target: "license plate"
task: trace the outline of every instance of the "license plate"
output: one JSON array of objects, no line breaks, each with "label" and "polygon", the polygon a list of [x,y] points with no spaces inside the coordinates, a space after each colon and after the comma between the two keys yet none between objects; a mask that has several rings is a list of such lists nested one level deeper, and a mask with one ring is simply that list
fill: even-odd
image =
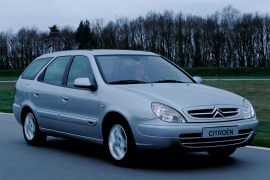
[{"label": "license plate", "polygon": [[221,127],[207,128],[203,128],[203,130],[202,137],[205,138],[212,138],[223,137],[238,136],[238,126],[230,126],[228,127]]}]

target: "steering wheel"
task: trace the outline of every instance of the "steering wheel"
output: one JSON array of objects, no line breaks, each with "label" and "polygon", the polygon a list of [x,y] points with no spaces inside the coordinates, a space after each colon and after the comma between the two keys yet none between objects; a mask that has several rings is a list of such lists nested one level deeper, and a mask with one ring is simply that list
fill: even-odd
[{"label": "steering wheel", "polygon": [[161,80],[165,80],[165,78],[161,76],[156,76],[152,78],[150,78],[150,82],[153,82]]}]

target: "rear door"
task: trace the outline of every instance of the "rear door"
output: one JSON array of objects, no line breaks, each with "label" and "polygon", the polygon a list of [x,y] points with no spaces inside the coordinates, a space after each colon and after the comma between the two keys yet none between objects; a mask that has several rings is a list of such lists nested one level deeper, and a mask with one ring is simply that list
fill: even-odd
[{"label": "rear door", "polygon": [[31,85],[31,90],[30,94],[32,106],[34,110],[37,117],[36,117],[41,128],[52,129],[57,129],[57,125],[59,122],[58,114],[60,109],[59,104],[59,93],[61,89],[62,82],[66,67],[71,60],[72,56],[65,56],[56,58],[53,62],[49,64],[43,72],[39,75],[38,80],[33,82]]}]

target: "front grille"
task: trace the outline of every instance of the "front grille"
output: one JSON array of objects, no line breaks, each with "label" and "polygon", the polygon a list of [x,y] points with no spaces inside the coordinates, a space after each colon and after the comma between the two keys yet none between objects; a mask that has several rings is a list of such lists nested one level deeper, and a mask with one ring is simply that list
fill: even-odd
[{"label": "front grille", "polygon": [[239,130],[238,136],[231,137],[227,137],[209,138],[202,138],[202,133],[188,134],[182,134],[179,136],[181,144],[186,147],[191,148],[203,148],[214,147],[232,145],[239,144],[243,142],[247,139],[249,135],[252,130],[250,129],[248,130]]},{"label": "front grille", "polygon": [[188,113],[191,116],[197,118],[225,118],[234,116],[238,114],[239,112],[238,108],[217,108],[216,107],[209,109],[205,109],[189,110]]}]

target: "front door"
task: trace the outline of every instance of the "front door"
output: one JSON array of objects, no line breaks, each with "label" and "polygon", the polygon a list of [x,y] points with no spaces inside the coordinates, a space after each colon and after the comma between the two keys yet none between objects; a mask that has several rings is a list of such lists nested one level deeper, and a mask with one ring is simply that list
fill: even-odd
[{"label": "front door", "polygon": [[75,56],[75,57],[72,63],[68,74],[66,86],[62,87],[60,94],[60,106],[61,110],[59,116],[62,126],[62,127],[66,133],[73,134],[80,136],[90,137],[95,138],[99,138],[98,127],[97,122],[98,124],[99,110],[99,90],[93,91],[87,88],[78,88],[74,86],[74,81],[76,78],[85,77],[89,78],[90,82],[93,83],[94,81],[94,77],[92,69],[90,63],[89,59],[85,56]]}]

